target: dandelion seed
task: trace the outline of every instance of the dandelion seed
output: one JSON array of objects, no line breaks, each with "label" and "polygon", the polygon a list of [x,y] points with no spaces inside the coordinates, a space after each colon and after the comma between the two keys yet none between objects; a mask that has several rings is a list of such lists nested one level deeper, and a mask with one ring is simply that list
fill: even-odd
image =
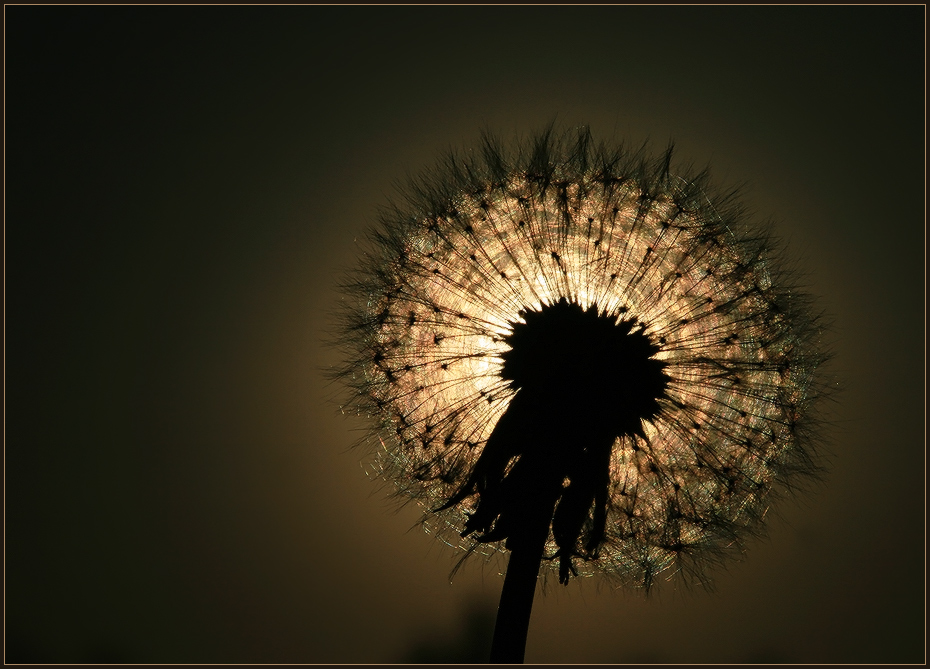
[{"label": "dandelion seed", "polygon": [[[565,584],[572,576],[599,573],[648,590],[661,573],[679,574],[704,583],[706,568],[758,530],[774,490],[814,471],[810,409],[820,390],[815,373],[823,358],[820,323],[808,302],[779,271],[769,240],[747,228],[735,198],[711,194],[706,174],[677,176],[671,172],[671,149],[655,160],[593,142],[587,130],[559,137],[550,129],[510,151],[487,137],[479,155],[452,156],[434,173],[414,183],[404,204],[384,211],[370,248],[346,291],[354,299],[344,314],[348,360],[341,373],[353,392],[348,406],[374,419],[382,446],[376,458],[377,470],[427,509],[426,528],[469,553],[484,546],[512,552],[495,641],[516,560],[523,560],[530,604],[541,557]],[[508,656],[523,659],[521,645]]]}]

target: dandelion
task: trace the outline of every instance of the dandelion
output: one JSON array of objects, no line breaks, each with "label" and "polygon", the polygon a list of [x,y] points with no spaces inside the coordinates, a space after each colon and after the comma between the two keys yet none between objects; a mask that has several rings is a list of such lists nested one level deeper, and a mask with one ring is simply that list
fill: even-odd
[{"label": "dandelion", "polygon": [[811,404],[817,399],[822,327],[807,298],[791,285],[768,238],[746,226],[744,213],[734,196],[712,193],[706,174],[673,173],[671,148],[658,158],[594,142],[587,129],[559,135],[550,128],[509,150],[489,136],[478,151],[450,157],[408,189],[403,203],[384,210],[368,250],[348,286],[342,336],[349,354],[341,372],[352,392],[346,407],[375,420],[378,448],[374,460],[377,473],[394,482],[400,495],[425,505],[425,527],[469,554],[484,547],[510,552],[491,660],[521,661],[539,565],[566,583],[574,576],[602,573],[626,585],[650,589],[659,574],[679,574],[705,584],[707,568],[759,530],[773,493],[813,473]]}]

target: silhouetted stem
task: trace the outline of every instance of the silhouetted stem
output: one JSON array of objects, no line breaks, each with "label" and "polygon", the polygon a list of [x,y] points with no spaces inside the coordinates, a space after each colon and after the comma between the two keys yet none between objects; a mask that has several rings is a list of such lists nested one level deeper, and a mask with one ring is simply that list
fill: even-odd
[{"label": "silhouetted stem", "polygon": [[536,516],[533,523],[519,535],[512,536],[508,542],[511,553],[501,595],[490,656],[490,663],[523,663],[532,607],[540,565],[548,535],[555,504],[554,499],[552,504]]}]

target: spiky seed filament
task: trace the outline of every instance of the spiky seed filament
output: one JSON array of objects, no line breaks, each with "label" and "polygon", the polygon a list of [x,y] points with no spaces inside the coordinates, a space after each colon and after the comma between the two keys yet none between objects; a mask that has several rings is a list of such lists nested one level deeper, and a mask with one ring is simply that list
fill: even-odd
[{"label": "spiky seed filament", "polygon": [[670,151],[654,161],[593,142],[586,130],[572,137],[547,132],[509,152],[488,138],[479,157],[451,157],[439,170],[412,185],[406,204],[384,211],[369,252],[347,290],[356,298],[344,315],[348,360],[342,374],[354,392],[349,405],[376,419],[383,448],[376,457],[377,470],[428,509],[427,526],[455,545],[464,532],[463,549],[506,538],[531,490],[529,480],[545,480],[546,495],[559,499],[549,536],[549,556],[559,556],[560,577],[597,570],[648,588],[658,574],[672,566],[701,578],[704,565],[757,529],[775,485],[813,471],[806,420],[819,388],[814,372],[821,361],[820,326],[806,299],[777,268],[769,240],[746,227],[733,198],[713,196],[705,176],[673,176]]}]

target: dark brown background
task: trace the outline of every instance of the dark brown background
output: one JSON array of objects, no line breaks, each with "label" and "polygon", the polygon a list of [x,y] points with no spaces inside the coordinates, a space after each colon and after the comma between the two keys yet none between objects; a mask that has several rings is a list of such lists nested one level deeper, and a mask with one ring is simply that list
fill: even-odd
[{"label": "dark brown background", "polygon": [[745,561],[718,573],[716,594],[665,587],[648,599],[588,581],[552,590],[535,605],[527,653],[530,662],[918,662],[924,660],[924,7],[456,7],[6,7],[6,660],[60,662],[372,662],[481,660],[501,583],[493,566],[467,565],[450,586],[451,554],[413,526],[417,509],[395,512],[359,467],[360,422],[341,417],[321,372],[337,359],[322,343],[337,296],[334,276],[354,262],[359,238],[398,182],[427,165],[446,147],[474,142],[485,125],[506,134],[531,130],[554,118],[564,124],[590,123],[596,135],[677,144],[680,159],[712,165],[718,183],[748,182],[747,203],[790,244],[790,255],[835,322],[835,373],[843,384],[828,432],[832,469],[817,493],[775,508],[768,538],[753,543]]}]

